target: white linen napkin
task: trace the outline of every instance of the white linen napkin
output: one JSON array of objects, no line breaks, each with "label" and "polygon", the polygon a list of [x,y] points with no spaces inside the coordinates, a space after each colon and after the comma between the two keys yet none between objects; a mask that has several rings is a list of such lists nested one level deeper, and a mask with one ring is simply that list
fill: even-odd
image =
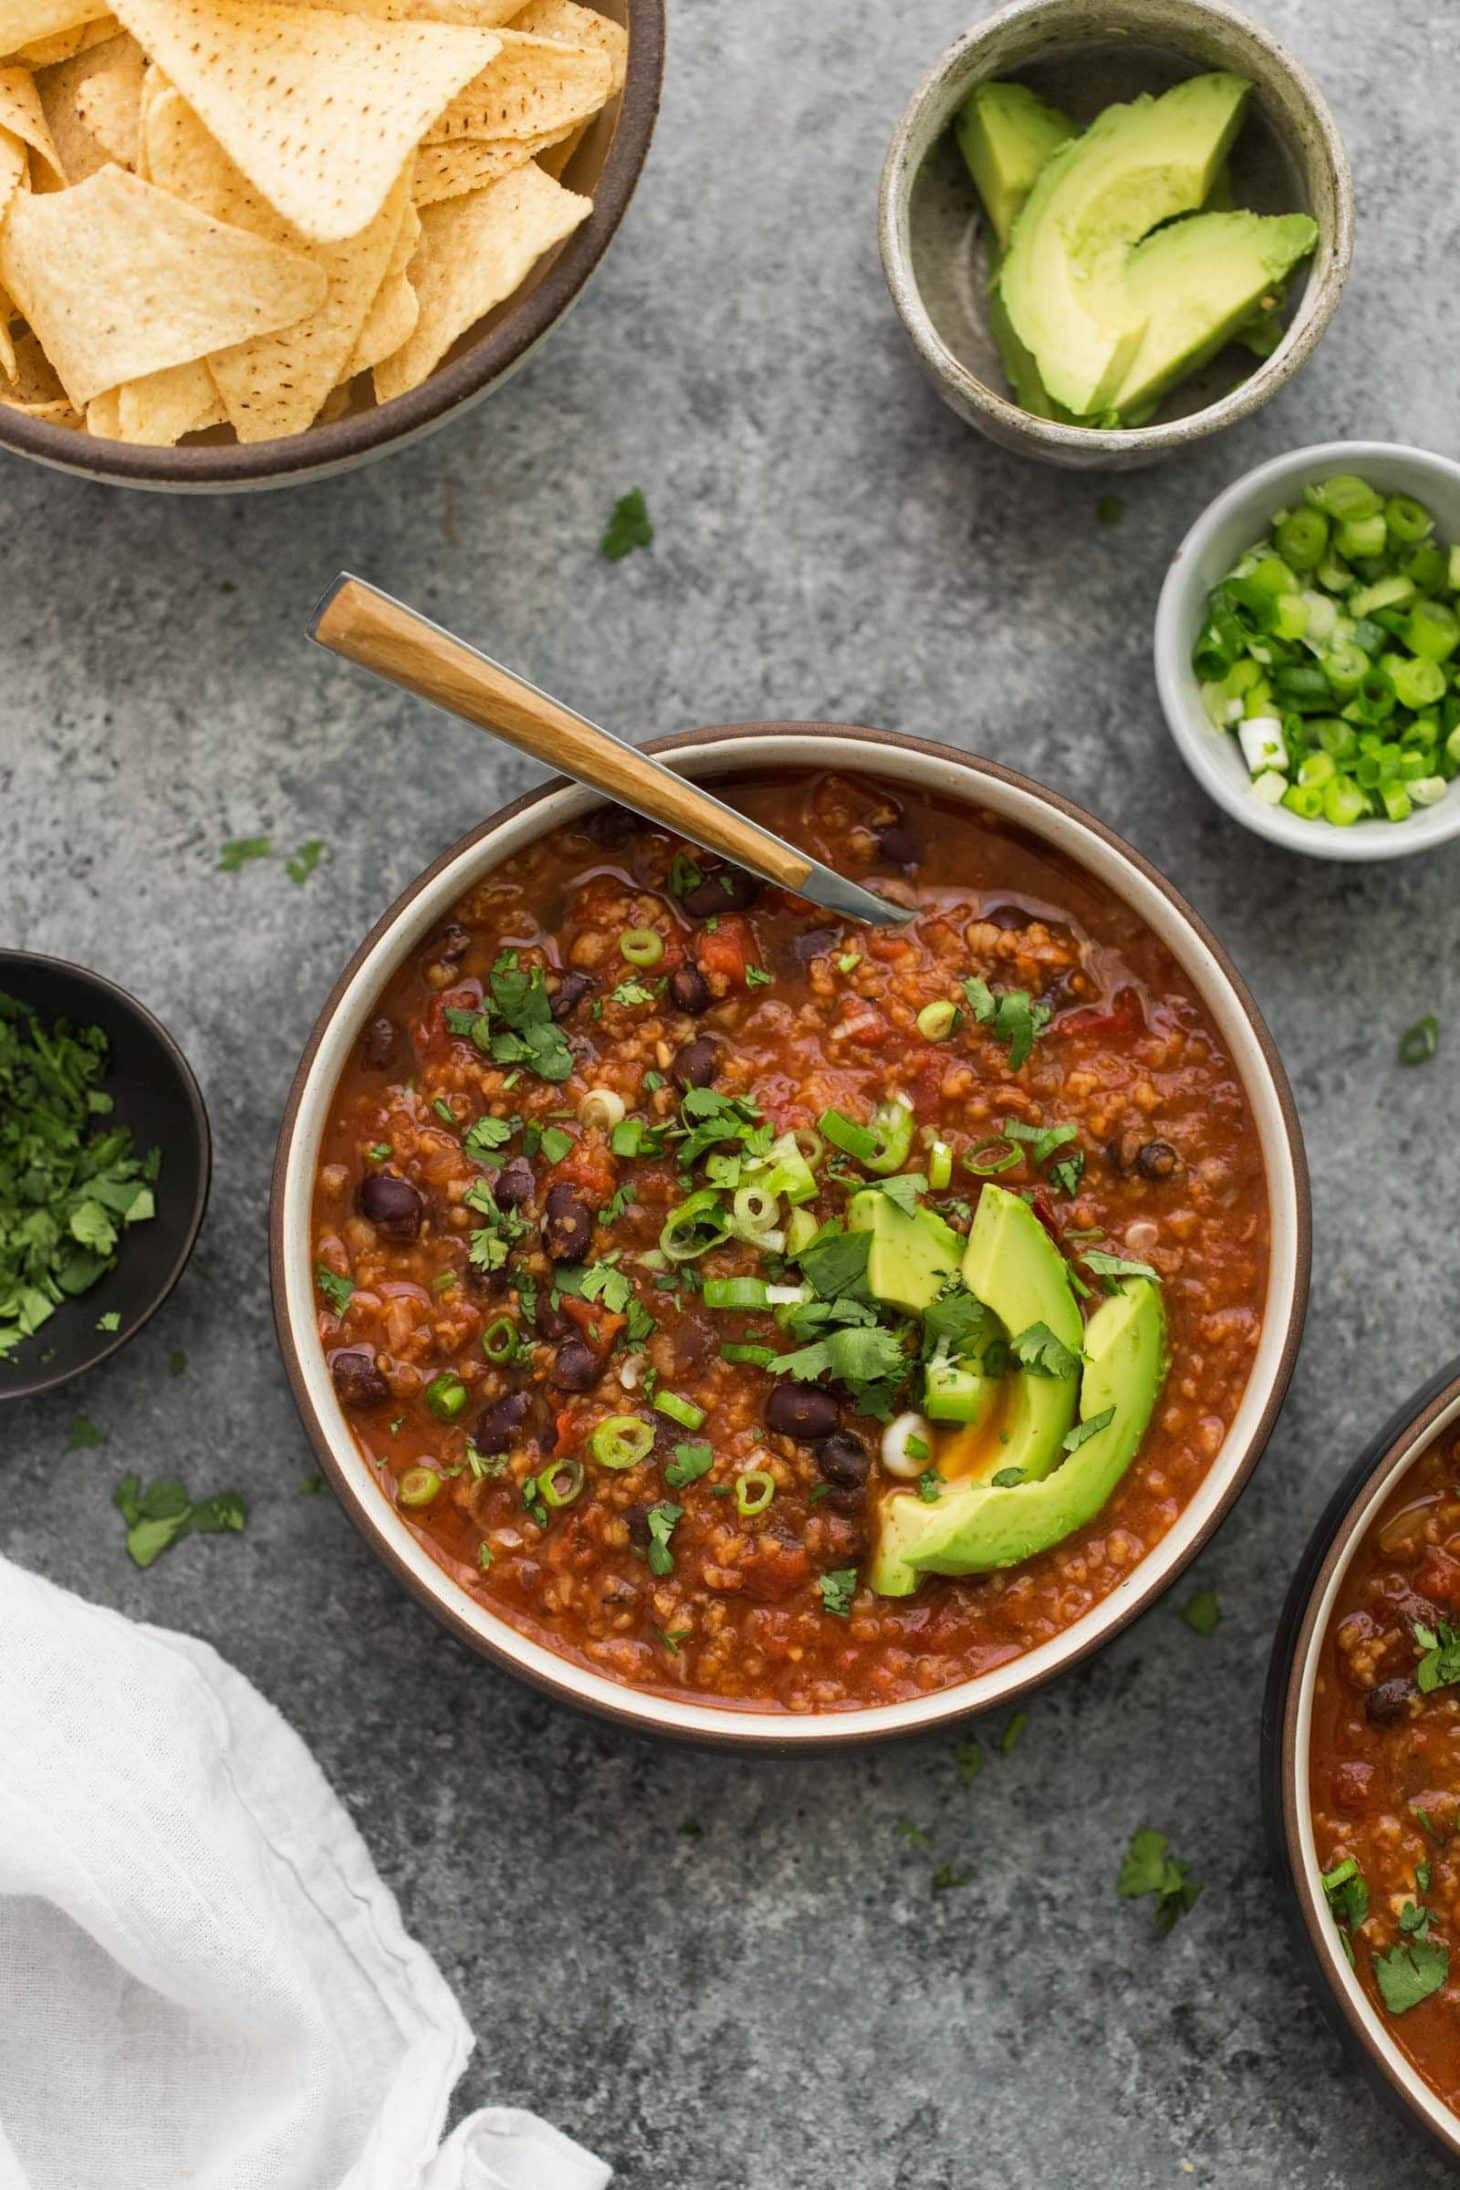
[{"label": "white linen napkin", "polygon": [[0,1560],[0,2190],[604,2190],[612,2170],[533,2114],[506,2108],[479,2111],[439,2145],[449,2097],[474,2041],[434,1961],[409,1937],[357,1831],[302,1742],[274,1708],[203,1642],[130,1622]]}]

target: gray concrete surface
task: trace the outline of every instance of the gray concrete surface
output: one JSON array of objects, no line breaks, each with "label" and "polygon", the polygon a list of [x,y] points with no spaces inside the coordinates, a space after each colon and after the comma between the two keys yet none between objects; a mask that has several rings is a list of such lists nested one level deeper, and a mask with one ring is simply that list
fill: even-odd
[{"label": "gray concrete surface", "polygon": [[[532,2103],[613,2158],[627,2190],[1082,2190],[1089,2185],[1358,2190],[1392,2177],[1438,2186],[1443,2169],[1372,2103],[1315,2019],[1264,1874],[1254,1768],[1261,1681],[1285,1579],[1329,1487],[1364,1434],[1456,1344],[1453,1063],[1460,1013],[1455,857],[1353,873],[1278,855],[1228,825],[1187,779],[1159,722],[1148,627],[1167,552],[1209,495],[1261,457],[1331,435],[1389,436],[1455,452],[1454,69],[1440,0],[1272,0],[1265,12],[1323,80],[1355,156],[1361,221],[1353,287],[1314,363],[1259,420],[1166,469],[1126,479],[1120,527],[1097,523],[1099,483],[1030,467],[969,435],[924,387],[886,301],[873,243],[877,166],[898,108],[925,65],[968,20],[971,0],[674,0],[665,114],[636,205],[593,291],[511,387],[472,417],[394,461],[283,498],[170,501],[89,488],[8,460],[0,472],[0,936],[79,958],[137,988],[184,1040],[208,1093],[219,1158],[211,1217],[185,1283],[149,1334],[82,1387],[0,1415],[0,1545],[20,1561],[132,1614],[206,1635],[286,1710],[318,1753],[481,2037],[462,2097]],[[1091,1666],[1035,1700],[1019,1747],[962,1786],[948,1740],[788,1767],[645,1745],[548,1707],[444,1638],[375,1565],[330,1499],[299,1492],[312,1464],[275,1355],[264,1268],[267,1174],[283,1092],[319,1002],[355,940],[399,886],[469,822],[534,779],[470,732],[370,688],[303,643],[304,611],[347,562],[633,734],[758,714],[848,717],[946,739],[1024,765],[1122,829],[1190,893],[1245,969],[1286,1053],[1306,1122],[1316,1193],[1316,1280],[1308,1340],[1288,1409],[1256,1481],[1197,1572],[1228,1612],[1212,1641],[1194,1638],[1170,1601]],[[144,1575],[128,1565],[110,1489],[130,1468],[245,1489],[254,1515],[244,1538],[189,1541]],[[1168,1941],[1112,1889],[1127,1835],[1158,1824],[1208,1883],[1199,1907]],[[302,890],[275,863],[219,875],[223,838],[326,839],[330,859]],[[636,484],[649,495],[656,547],[613,568],[595,550],[614,497]],[[1401,1070],[1394,1038],[1431,1009],[1445,1029],[1434,1066]],[[84,1408],[110,1442],[68,1456],[68,1422]],[[973,1870],[963,1891],[931,1892],[943,1859]]]}]

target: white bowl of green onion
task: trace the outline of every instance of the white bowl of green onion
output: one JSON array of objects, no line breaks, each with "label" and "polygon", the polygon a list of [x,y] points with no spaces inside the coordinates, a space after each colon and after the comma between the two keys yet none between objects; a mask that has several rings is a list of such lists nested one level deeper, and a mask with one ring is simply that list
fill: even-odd
[{"label": "white bowl of green onion", "polygon": [[1155,626],[1155,667],[1162,704],[1176,745],[1199,782],[1226,811],[1254,832],[1303,854],[1343,860],[1389,859],[1421,851],[1460,835],[1460,463],[1416,448],[1386,443],[1334,442],[1291,452],[1246,474],[1212,503],[1178,547],[1162,590]]}]

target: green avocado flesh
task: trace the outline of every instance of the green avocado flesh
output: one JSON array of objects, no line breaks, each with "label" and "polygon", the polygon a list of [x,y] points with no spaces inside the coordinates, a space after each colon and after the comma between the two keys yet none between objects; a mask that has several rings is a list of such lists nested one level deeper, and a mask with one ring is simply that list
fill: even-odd
[{"label": "green avocado flesh", "polygon": [[1133,247],[1154,228],[1204,204],[1240,125],[1250,87],[1245,80],[1223,72],[1191,78],[1156,99],[1145,97],[1106,109],[1086,131],[1050,154],[1013,228],[1000,276],[1001,290],[1014,331],[1035,357],[1049,395],[1083,417],[1111,408],[1140,348],[1147,320],[1127,289],[1127,261]]},{"label": "green avocado flesh", "polygon": [[1076,133],[1076,124],[1019,82],[994,82],[977,85],[959,112],[955,126],[959,146],[981,199],[1000,251],[1006,248],[1012,227],[1050,154]]},{"label": "green avocado flesh", "polygon": [[1129,295],[1147,321],[1141,343],[1114,398],[1114,408],[1123,413],[1153,400],[1212,357],[1280,289],[1295,266],[1312,252],[1318,237],[1317,225],[1306,214],[1266,217],[1243,211],[1211,212],[1175,223],[1142,240],[1130,253],[1125,280]]},{"label": "green avocado flesh", "polygon": [[1142,1279],[1128,1282],[1095,1312],[1084,1332],[1085,1365],[1080,1386],[1080,1421],[1092,1422],[1109,1412],[1110,1419],[1041,1479],[1008,1486],[971,1483],[950,1486],[933,1505],[905,1492],[892,1495],[884,1504],[878,1551],[871,1574],[872,1587],[887,1595],[910,1594],[925,1573],[959,1576],[1005,1568],[1038,1555],[1095,1518],[1117,1487],[1140,1447],[1162,1387],[1167,1366],[1165,1317],[1158,1285]]},{"label": "green avocado flesh", "polygon": [[[1061,1254],[1023,1197],[989,1184],[982,1191],[964,1259],[963,1277],[968,1289],[997,1315],[1012,1338],[1042,1322],[1076,1355],[1082,1343],[1081,1317]],[[1017,1467],[1029,1478],[1043,1476],[1055,1465],[1076,1411],[1077,1376],[1052,1377],[1015,1370],[1010,1375],[1010,1401],[1003,1442],[989,1472]]]},{"label": "green avocado flesh", "polygon": [[920,1206],[911,1214],[898,1207],[884,1191],[868,1190],[854,1194],[847,1213],[850,1231],[871,1233],[868,1267],[868,1288],[877,1300],[910,1313],[920,1313],[929,1307],[957,1270],[961,1241],[951,1227],[934,1211]]}]

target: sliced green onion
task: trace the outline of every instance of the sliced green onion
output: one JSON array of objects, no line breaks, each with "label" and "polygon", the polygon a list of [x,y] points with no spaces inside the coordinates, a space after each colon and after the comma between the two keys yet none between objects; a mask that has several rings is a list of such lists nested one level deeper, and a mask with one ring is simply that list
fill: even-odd
[{"label": "sliced green onion", "polygon": [[790,1136],[808,1167],[815,1169],[825,1157],[825,1143],[820,1134],[809,1128],[800,1127],[793,1129]]},{"label": "sliced green onion", "polygon": [[878,1151],[878,1142],[874,1133],[836,1109],[827,1109],[819,1119],[820,1131],[831,1144],[857,1160],[865,1163]]},{"label": "sliced green onion", "polygon": [[1369,811],[1368,798],[1349,775],[1338,774],[1325,786],[1323,809],[1325,819],[1335,826],[1343,827],[1352,826]]},{"label": "sliced green onion", "polygon": [[652,1424],[637,1415],[615,1415],[600,1421],[590,1435],[589,1448],[593,1458],[602,1465],[613,1470],[625,1470],[641,1462],[652,1449],[655,1432]]},{"label": "sliced green onion", "polygon": [[768,1306],[768,1288],[765,1280],[753,1277],[735,1277],[727,1279],[706,1279],[702,1289],[703,1302],[707,1308],[741,1310],[763,1309]]},{"label": "sliced green onion", "polygon": [[537,1479],[537,1489],[544,1503],[552,1508],[563,1508],[573,1503],[582,1492],[585,1480],[585,1471],[581,1460],[574,1458],[556,1462],[541,1471]]},{"label": "sliced green onion", "polygon": [[799,1255],[815,1236],[819,1228],[817,1219],[810,1210],[803,1208],[792,1209],[786,1228],[786,1252],[793,1256]]},{"label": "sliced green onion", "polygon": [[1001,1134],[980,1141],[965,1151],[962,1158],[963,1165],[976,1176],[992,1176],[1014,1168],[1022,1159],[1022,1151]]},{"label": "sliced green onion", "polygon": [[1438,1044],[1438,1022],[1434,1015],[1426,1015],[1412,1025],[1402,1036],[1398,1045],[1399,1060],[1406,1065],[1416,1065],[1435,1056]]},{"label": "sliced green onion", "polygon": [[952,1174],[952,1153],[948,1144],[939,1138],[932,1138],[928,1144],[927,1175],[929,1190],[937,1192],[950,1187]]},{"label": "sliced green onion", "polygon": [[671,1212],[660,1233],[659,1246],[670,1259],[677,1262],[697,1259],[730,1237],[732,1227],[720,1194],[709,1188],[694,1192]]},{"label": "sliced green onion", "polygon": [[740,1187],[735,1191],[732,1202],[731,1231],[737,1236],[753,1243],[763,1239],[775,1230],[780,1214],[778,1197],[761,1186],[751,1184]]},{"label": "sliced green onion", "polygon": [[432,1504],[442,1488],[442,1479],[434,1470],[424,1465],[408,1469],[400,1479],[397,1493],[398,1503],[408,1508],[422,1508]]},{"label": "sliced green onion", "polygon": [[481,1341],[483,1353],[489,1362],[500,1364],[512,1360],[516,1353],[518,1340],[517,1326],[511,1318],[505,1315],[497,1317],[483,1332]]},{"label": "sliced green onion", "polygon": [[[578,1115],[582,1124],[611,1131],[625,1120],[626,1106],[624,1099],[616,1091],[606,1087],[593,1087],[586,1092],[579,1105]],[[638,1153],[637,1136],[634,1147],[627,1153]],[[615,1147],[615,1153],[624,1153]]]},{"label": "sliced green onion", "polygon": [[454,1421],[467,1407],[469,1396],[466,1386],[453,1372],[442,1372],[427,1388],[425,1397],[428,1408],[442,1422]]},{"label": "sliced green onion", "polygon": [[735,1481],[735,1499],[737,1510],[742,1517],[753,1517],[765,1511],[774,1499],[776,1492],[775,1478],[765,1469],[754,1469],[742,1473]]},{"label": "sliced green onion", "polygon": [[654,966],[662,960],[665,946],[662,937],[655,931],[648,929],[629,929],[620,936],[619,946],[622,957],[631,964],[643,968]]},{"label": "sliced green onion", "polygon": [[1394,540],[1402,544],[1415,544],[1427,538],[1434,528],[1435,519],[1423,505],[1408,496],[1394,495],[1386,501],[1383,512],[1389,534]]},{"label": "sliced green onion", "polygon": [[954,1030],[960,1015],[957,1005],[945,999],[940,999],[924,1006],[917,1014],[916,1023],[918,1032],[929,1042],[939,1043],[947,1039]]},{"label": "sliced green onion", "polygon": [[705,1411],[694,1402],[672,1391],[660,1391],[652,1402],[656,1410],[689,1429],[698,1429],[705,1421]]},{"label": "sliced green onion", "polygon": [[721,1358],[733,1365],[749,1365],[765,1369],[771,1367],[778,1357],[774,1349],[757,1344],[743,1343],[725,1343],[720,1349]]}]

